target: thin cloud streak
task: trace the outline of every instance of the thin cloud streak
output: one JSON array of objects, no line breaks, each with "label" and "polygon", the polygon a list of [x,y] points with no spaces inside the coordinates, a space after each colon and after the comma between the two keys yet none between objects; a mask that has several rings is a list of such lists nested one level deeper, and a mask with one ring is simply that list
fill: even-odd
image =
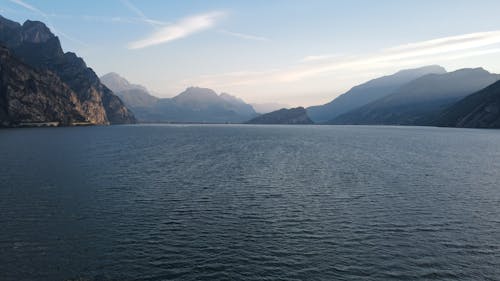
[{"label": "thin cloud streak", "polygon": [[154,20],[146,16],[138,7],[133,4],[128,0],[121,0],[121,3],[134,13],[144,22],[151,25],[152,27],[157,28],[158,26],[162,26],[166,24],[166,23],[160,21]]},{"label": "thin cloud streak", "polygon": [[269,41],[269,39],[267,38],[253,35],[235,32],[230,31],[226,30],[219,30],[219,32],[235,37],[244,39],[248,40],[261,41]]},{"label": "thin cloud streak", "polygon": [[341,56],[338,54],[325,54],[323,55],[313,55],[307,56],[301,59],[300,61],[301,63],[305,63],[321,61]]},{"label": "thin cloud streak", "polygon": [[280,81],[292,81],[341,69],[347,69],[352,68],[362,70],[365,68],[375,68],[379,65],[421,57],[433,58],[435,61],[441,58],[435,56],[457,52],[481,48],[500,43],[500,31],[491,31],[489,32],[482,32],[441,38],[402,45],[386,49],[378,54],[358,57],[353,59],[335,60],[327,60],[322,64],[295,70],[287,72],[280,76]]},{"label": "thin cloud streak", "polygon": [[38,13],[44,16],[45,17],[47,17],[47,15],[43,12],[35,7],[23,1],[19,0],[7,0],[13,3],[23,7],[33,12]]},{"label": "thin cloud streak", "polygon": [[167,43],[193,34],[213,27],[220,18],[226,14],[219,11],[197,15],[185,18],[184,18],[174,24],[163,27],[153,33],[145,38],[128,44],[129,49],[140,49],[156,45]]},{"label": "thin cloud streak", "polygon": [[68,20],[81,20],[89,22],[108,23],[121,23],[132,24],[145,23],[149,25],[153,24],[156,26],[164,26],[170,24],[167,22],[158,20],[150,19],[146,19],[138,17],[132,17],[112,16],[108,17],[104,16],[84,15],[59,14],[58,14],[52,13],[47,15],[48,17],[53,18]]},{"label": "thin cloud streak", "polygon": [[461,44],[469,42],[475,42],[488,41],[495,37],[497,40],[500,35],[500,31],[490,31],[488,32],[479,32],[447,37],[424,41],[411,43],[398,46],[386,49],[386,51],[392,52],[413,50],[417,49],[432,48],[449,45]]},{"label": "thin cloud streak", "polygon": [[[325,55],[307,56],[300,60],[300,65],[292,65],[286,68],[260,71],[227,73],[218,75],[202,76],[195,80],[215,86],[236,86],[272,83],[288,83],[332,73],[343,73],[347,71],[360,72],[400,67],[407,67],[460,59],[491,54],[500,52],[500,48],[493,46],[500,44],[500,30],[498,31],[482,32],[441,38],[397,46],[385,49],[377,53],[364,55],[352,56]],[[484,49],[489,46],[494,48]]]}]

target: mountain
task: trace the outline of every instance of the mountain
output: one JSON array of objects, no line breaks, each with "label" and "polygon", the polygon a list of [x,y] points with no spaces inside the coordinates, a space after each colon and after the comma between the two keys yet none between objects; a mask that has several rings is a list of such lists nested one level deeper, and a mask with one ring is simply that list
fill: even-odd
[{"label": "mountain", "polygon": [[114,72],[110,72],[100,77],[101,82],[114,92],[119,92],[127,90],[135,89],[139,89],[147,92],[147,90],[144,86],[136,84],[132,84],[127,80],[125,78]]},{"label": "mountain", "polygon": [[429,74],[414,80],[402,86],[390,95],[377,100],[369,104],[339,116],[328,123],[333,124],[375,124],[398,125],[427,125],[430,120],[434,119],[439,112],[468,95],[477,91],[491,84],[500,79],[500,75],[491,73],[481,68],[463,69],[448,73],[442,74]]},{"label": "mountain", "polygon": [[440,126],[457,127],[482,128],[500,128],[500,81],[498,81],[493,84],[459,101],[441,113],[432,124],[434,125]]},{"label": "mountain", "polygon": [[250,119],[258,115],[253,108],[242,100],[227,94],[223,94],[219,95],[209,88],[190,87],[178,95],[172,98],[164,98],[160,99],[151,107],[140,109],[137,113],[140,119],[147,122],[191,122],[214,123],[240,123]]},{"label": "mountain", "polygon": [[249,124],[312,124],[314,123],[309,117],[305,108],[301,107],[296,107],[298,108],[286,109],[284,108],[276,111],[265,114],[259,116],[254,118],[247,122]]},{"label": "mountain", "polygon": [[257,115],[257,114],[252,105],[245,103],[245,101],[239,98],[226,93],[222,93],[218,96],[229,104],[233,109],[241,115],[253,116]]},{"label": "mountain", "polygon": [[52,72],[75,93],[84,114],[90,123],[97,124],[106,124],[111,123],[115,124],[130,123],[136,122],[134,116],[125,106],[121,100],[102,84],[97,76],[91,68],[88,68],[83,60],[75,54],[70,52],[64,53],[59,40],[42,22],[34,21],[27,21],[22,25],[4,18],[0,16],[0,43],[9,49],[11,53],[21,61],[35,69]]},{"label": "mountain", "polygon": [[130,108],[135,112],[135,109],[153,106],[158,100],[158,98],[150,94],[147,89],[143,86],[129,83],[130,82],[118,74],[113,72],[104,75],[100,78],[101,82],[114,92],[125,104],[126,106]]},{"label": "mountain", "polygon": [[75,93],[53,73],[45,70],[36,70],[20,61],[5,47],[0,46],[0,127],[8,127],[20,125],[24,123],[38,123],[57,122],[61,125],[70,125],[82,122],[87,122],[90,117],[86,115]]},{"label": "mountain", "polygon": [[378,78],[354,87],[347,92],[341,95],[332,101],[324,105],[314,106],[307,108],[308,113],[312,120],[317,123],[324,123],[352,110],[368,104],[383,97],[393,93],[397,89],[403,85],[411,81],[428,74],[442,74],[447,72],[443,67],[434,65],[413,69],[403,70],[391,75]]},{"label": "mountain", "polygon": [[146,88],[140,85],[132,84],[124,78],[115,73],[109,73],[101,77],[101,81],[118,95],[125,103],[129,107],[133,110],[139,120],[143,122],[190,122],[213,123],[240,123],[250,119],[258,115],[255,111],[252,106],[246,103],[241,99],[225,93],[218,94],[211,89],[195,87],[188,88],[178,95],[172,98],[158,98],[150,94]]}]

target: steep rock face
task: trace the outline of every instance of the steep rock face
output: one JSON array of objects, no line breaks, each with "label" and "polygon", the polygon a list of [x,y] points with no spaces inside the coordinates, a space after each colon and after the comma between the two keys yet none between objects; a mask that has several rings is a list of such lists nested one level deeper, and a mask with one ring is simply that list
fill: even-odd
[{"label": "steep rock face", "polygon": [[456,127],[479,128],[500,128],[500,81],[499,81],[461,100],[442,112],[438,118],[433,123],[433,125],[441,126]]},{"label": "steep rock face", "polygon": [[74,123],[88,121],[76,94],[64,83],[57,76],[50,72],[41,70],[36,70],[15,58],[7,48],[0,46],[0,125],[5,127],[14,126],[24,123],[58,122],[62,125],[70,125]]},{"label": "steep rock face", "polygon": [[8,47],[12,52],[16,56],[24,62],[36,68],[51,71],[60,77],[62,81],[68,85],[76,94],[89,121],[95,124],[122,123],[133,123],[135,119],[134,115],[127,109],[120,99],[102,84],[97,76],[92,69],[87,67],[84,61],[73,53],[64,53],[61,47],[59,40],[43,23],[35,21],[27,21],[22,25],[8,20],[4,18],[0,18],[0,42]]},{"label": "steep rock face", "polygon": [[247,122],[249,124],[313,124],[313,122],[308,116],[305,108],[301,107],[289,109],[281,109],[276,111],[261,115],[255,118],[254,118]]},{"label": "steep rock face", "polygon": [[391,94],[401,86],[411,81],[428,74],[442,74],[447,72],[442,66],[432,65],[414,69],[402,70],[394,74],[374,79],[360,85],[354,87],[347,92],[341,95],[332,101],[324,105],[314,106],[307,108],[308,114],[314,122],[323,123],[331,120],[343,114],[360,107],[368,104]]},{"label": "steep rock face", "polygon": [[499,75],[490,73],[482,68],[476,68],[474,69],[463,69],[443,74],[431,74],[421,77],[406,84],[401,87],[392,94],[360,108],[353,110],[334,119],[329,123],[336,124],[373,124],[396,125],[428,125],[430,121],[443,110],[466,96],[479,90],[487,86],[500,79]]}]

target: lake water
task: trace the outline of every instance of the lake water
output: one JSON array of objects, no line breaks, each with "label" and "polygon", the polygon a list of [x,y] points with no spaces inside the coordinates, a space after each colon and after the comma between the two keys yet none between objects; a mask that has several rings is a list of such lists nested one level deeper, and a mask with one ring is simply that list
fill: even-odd
[{"label": "lake water", "polygon": [[138,125],[128,126],[0,130],[0,280],[192,280],[500,280],[500,131],[410,127],[328,126]]}]

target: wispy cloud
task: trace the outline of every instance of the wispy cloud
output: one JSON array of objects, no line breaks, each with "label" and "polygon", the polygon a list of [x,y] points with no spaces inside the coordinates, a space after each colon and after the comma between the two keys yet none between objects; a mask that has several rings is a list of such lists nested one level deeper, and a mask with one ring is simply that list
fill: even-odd
[{"label": "wispy cloud", "polygon": [[108,23],[115,23],[134,24],[145,23],[149,25],[162,26],[169,24],[168,22],[158,20],[150,19],[146,19],[138,17],[109,16],[82,15],[70,14],[63,14],[51,13],[46,15],[53,19],[76,20],[81,20],[89,22]]},{"label": "wispy cloud", "polygon": [[42,11],[32,5],[25,2],[21,0],[7,0],[9,1],[25,8],[33,12],[40,14],[45,17],[47,17],[47,14],[46,14]]},{"label": "wispy cloud", "polygon": [[439,49],[444,48],[448,49],[452,46],[462,48],[470,48],[478,46],[486,45],[499,42],[500,38],[500,31],[490,31],[488,32],[480,32],[440,38],[424,41],[405,44],[398,46],[386,49],[386,51],[392,52],[403,51],[413,51],[433,49]]},{"label": "wispy cloud", "polygon": [[173,24],[161,28],[145,38],[137,41],[131,42],[128,47],[131,49],[139,49],[165,43],[189,36],[190,35],[213,27],[220,18],[226,14],[224,12],[216,11],[184,18]]},{"label": "wispy cloud", "polygon": [[221,29],[223,30],[219,30],[220,33],[226,34],[231,36],[240,38],[248,40],[261,41],[268,41],[269,39],[264,37],[247,34],[225,30]]},{"label": "wispy cloud", "polygon": [[320,61],[337,57],[341,56],[338,54],[323,54],[321,55],[310,55],[305,57],[300,60],[300,62],[305,63]]},{"label": "wispy cloud", "polygon": [[365,73],[382,71],[388,69],[417,66],[461,59],[491,54],[500,53],[500,30],[495,31],[482,32],[446,37],[400,45],[381,50],[370,54],[346,55],[327,54],[306,56],[297,63],[292,63],[287,67],[269,70],[227,73],[203,76],[193,79],[214,87],[251,85],[288,83],[310,78],[319,77],[323,75],[354,73],[361,76]]},{"label": "wispy cloud", "polygon": [[141,10],[130,1],[128,0],[121,0],[124,6],[125,6],[131,11],[137,15],[142,21],[156,28],[156,27],[161,26],[168,24],[168,23],[161,21],[152,19],[148,17],[144,14],[142,10]]},{"label": "wispy cloud", "polygon": [[[306,77],[343,69],[360,70],[378,68],[393,64],[398,64],[407,65],[415,61],[430,62],[449,59],[451,53],[454,57],[467,55],[466,51],[477,50],[492,45],[500,43],[500,30],[496,31],[481,32],[441,38],[405,44],[385,49],[378,53],[351,57],[345,57],[331,58],[318,56],[312,61],[317,63],[310,66],[284,72],[280,77],[285,81],[292,81]],[[492,53],[491,52],[478,52],[474,55]]]}]

